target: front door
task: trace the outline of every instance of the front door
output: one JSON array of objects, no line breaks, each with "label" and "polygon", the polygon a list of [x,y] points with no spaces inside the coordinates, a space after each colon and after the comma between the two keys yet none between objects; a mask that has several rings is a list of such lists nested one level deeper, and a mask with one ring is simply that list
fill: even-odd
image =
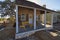
[{"label": "front door", "polygon": [[31,14],[29,14],[29,24],[33,24],[33,18]]}]

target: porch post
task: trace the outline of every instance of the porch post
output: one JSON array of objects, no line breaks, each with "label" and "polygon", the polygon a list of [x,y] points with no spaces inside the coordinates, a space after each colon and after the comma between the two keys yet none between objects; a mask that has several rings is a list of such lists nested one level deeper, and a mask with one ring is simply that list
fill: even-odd
[{"label": "porch post", "polygon": [[46,29],[46,13],[47,13],[45,9],[44,20],[44,25]]},{"label": "porch post", "polygon": [[53,13],[52,11],[51,18],[51,26],[53,30]]},{"label": "porch post", "polygon": [[36,8],[34,8],[34,29],[36,29]]},{"label": "porch post", "polygon": [[18,6],[16,4],[16,33],[18,33]]}]

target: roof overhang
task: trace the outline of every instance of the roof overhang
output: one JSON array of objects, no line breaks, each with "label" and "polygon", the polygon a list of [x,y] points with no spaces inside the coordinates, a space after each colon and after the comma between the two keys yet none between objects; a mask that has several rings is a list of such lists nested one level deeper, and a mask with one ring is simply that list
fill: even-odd
[{"label": "roof overhang", "polygon": [[26,7],[35,8],[39,9],[46,10],[49,12],[56,12],[56,11],[46,8],[43,7],[35,3],[29,1],[23,0],[16,0],[16,5],[25,6]]}]

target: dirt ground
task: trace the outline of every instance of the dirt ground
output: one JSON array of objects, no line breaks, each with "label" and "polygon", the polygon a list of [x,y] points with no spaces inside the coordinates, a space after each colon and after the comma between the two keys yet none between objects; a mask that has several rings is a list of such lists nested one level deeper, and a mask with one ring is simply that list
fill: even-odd
[{"label": "dirt ground", "polygon": [[4,30],[0,31],[0,40],[10,40],[15,39],[15,29],[16,28],[12,27],[12,23],[8,23],[6,27],[4,27]]},{"label": "dirt ground", "polygon": [[0,31],[0,40],[6,40],[15,39],[15,29],[14,28],[6,29],[8,28],[4,29],[3,31]]}]

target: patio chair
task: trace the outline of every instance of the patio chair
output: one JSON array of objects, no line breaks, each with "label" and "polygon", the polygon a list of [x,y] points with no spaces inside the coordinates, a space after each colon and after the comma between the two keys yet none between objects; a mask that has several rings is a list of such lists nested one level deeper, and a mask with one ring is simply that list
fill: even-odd
[{"label": "patio chair", "polygon": [[25,26],[28,25],[28,22],[22,22],[22,26],[21,24],[20,27],[25,29]]},{"label": "patio chair", "polygon": [[30,28],[34,27],[33,26],[33,24],[29,24]]}]

